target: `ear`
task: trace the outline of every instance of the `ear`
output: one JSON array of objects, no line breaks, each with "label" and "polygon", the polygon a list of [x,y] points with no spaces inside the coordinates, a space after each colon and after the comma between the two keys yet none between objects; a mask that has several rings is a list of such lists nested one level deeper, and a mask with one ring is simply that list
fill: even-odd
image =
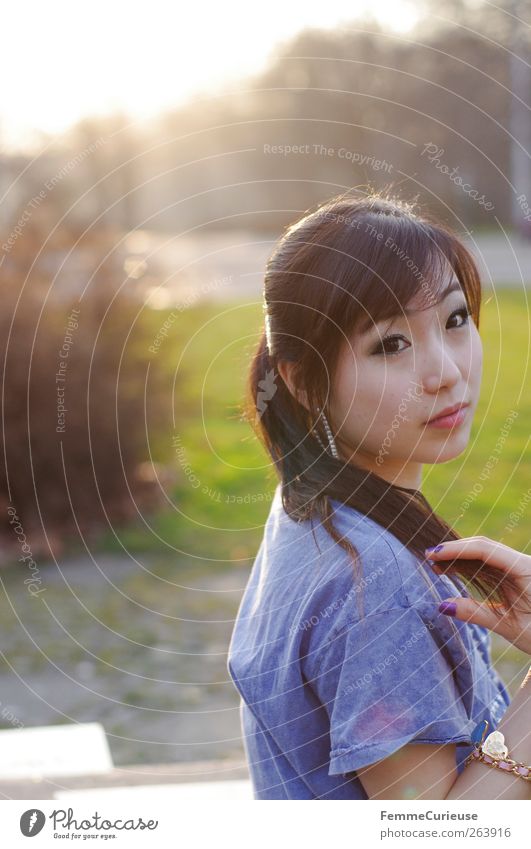
[{"label": "ear", "polygon": [[296,378],[297,362],[285,360],[280,360],[276,362],[278,370],[282,378],[288,389],[295,399],[300,403],[308,410],[307,392],[296,388]]}]

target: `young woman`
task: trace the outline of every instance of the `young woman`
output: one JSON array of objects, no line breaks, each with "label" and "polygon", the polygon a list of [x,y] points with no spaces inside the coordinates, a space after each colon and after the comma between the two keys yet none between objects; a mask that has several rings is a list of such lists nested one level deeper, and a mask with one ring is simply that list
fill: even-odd
[{"label": "young woman", "polygon": [[[472,733],[484,719],[491,733],[507,715],[509,754],[530,760],[530,685],[524,687],[514,710],[506,687],[490,664],[490,627],[531,652],[531,558],[480,537],[464,540],[436,514],[421,492],[422,466],[455,459],[467,445],[480,389],[482,352],[478,330],[481,294],[480,280],[474,261],[456,235],[393,196],[351,194],[332,198],[287,229],[267,263],[264,294],[265,327],[250,373],[250,418],[269,453],[280,479],[234,628],[228,656],[228,671],[241,696],[240,713],[246,754],[256,799],[479,798],[529,798],[530,781],[464,759],[473,752]],[[438,606],[450,596],[458,600],[458,608]],[[464,583],[488,600],[476,603]],[[425,549],[444,543],[431,558]]]}]

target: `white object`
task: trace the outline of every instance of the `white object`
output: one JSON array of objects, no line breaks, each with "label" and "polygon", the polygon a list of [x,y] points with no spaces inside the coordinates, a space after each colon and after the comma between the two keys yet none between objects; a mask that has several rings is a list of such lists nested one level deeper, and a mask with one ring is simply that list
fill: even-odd
[{"label": "white object", "polygon": [[482,746],[483,752],[496,759],[506,758],[508,754],[508,747],[505,745],[504,736],[500,731],[492,731],[486,738]]},{"label": "white object", "polygon": [[89,802],[93,799],[98,801],[105,800],[112,802],[141,800],[143,802],[149,799],[158,802],[178,802],[195,799],[204,801],[233,800],[254,800],[252,785],[250,779],[238,780],[204,781],[189,783],[158,784],[146,785],[123,786],[108,788],[93,788],[81,790],[73,790],[55,791],[54,799],[70,802]]},{"label": "white object", "polygon": [[46,776],[60,776],[90,774],[110,771],[114,766],[103,726],[99,722],[0,730],[0,778],[16,778]]}]

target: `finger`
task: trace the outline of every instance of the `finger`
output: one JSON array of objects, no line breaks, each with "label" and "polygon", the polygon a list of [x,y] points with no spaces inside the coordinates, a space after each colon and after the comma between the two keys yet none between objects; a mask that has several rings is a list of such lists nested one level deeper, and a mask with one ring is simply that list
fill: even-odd
[{"label": "finger", "polygon": [[526,556],[504,544],[485,537],[470,537],[445,542],[433,548],[425,550],[426,555],[431,560],[443,561],[447,559],[462,558],[479,559],[510,571],[519,567]]},{"label": "finger", "polygon": [[444,600],[439,607],[439,611],[444,614],[449,616],[453,616],[463,621],[470,622],[489,629],[505,637],[505,630],[506,622],[494,613],[492,608],[494,607],[501,612],[505,612],[505,608],[500,604],[489,605],[475,600],[470,597],[458,597]]}]

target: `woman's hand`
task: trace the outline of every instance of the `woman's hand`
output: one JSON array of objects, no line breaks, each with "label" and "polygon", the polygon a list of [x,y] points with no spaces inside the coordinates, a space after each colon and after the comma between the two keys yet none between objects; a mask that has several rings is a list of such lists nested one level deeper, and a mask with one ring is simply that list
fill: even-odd
[{"label": "woman's hand", "polygon": [[[435,547],[440,550],[426,549],[426,555],[434,565],[434,571],[444,574],[444,569],[436,566],[437,562],[442,562],[446,559],[463,558],[478,559],[500,567],[511,574],[521,592],[520,601],[527,595],[531,598],[531,556],[520,553],[506,545],[482,536],[478,536],[449,541]],[[498,617],[492,610],[493,606],[502,613],[508,612],[501,604],[492,605],[466,597],[458,597],[445,600],[447,604],[453,602],[455,607],[440,611],[453,615],[462,620],[486,627],[499,634],[524,652],[531,654],[531,613],[517,611],[514,622],[510,622],[505,615]]]}]

